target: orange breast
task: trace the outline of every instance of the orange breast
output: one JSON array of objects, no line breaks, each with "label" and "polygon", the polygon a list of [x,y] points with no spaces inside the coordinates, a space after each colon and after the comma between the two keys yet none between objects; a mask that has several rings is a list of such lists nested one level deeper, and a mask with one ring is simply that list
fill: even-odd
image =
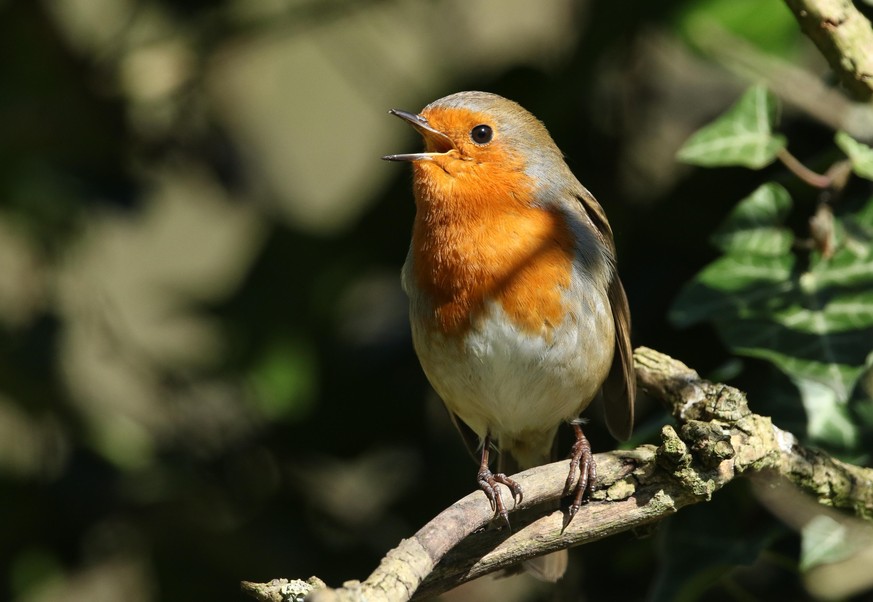
[{"label": "orange breast", "polygon": [[530,204],[532,183],[521,170],[495,170],[486,165],[454,165],[451,175],[444,166],[430,161],[415,165],[415,185],[417,209],[412,246],[415,284],[434,307],[429,326],[446,334],[464,334],[487,309],[489,301],[497,301],[517,327],[528,333],[549,336],[552,327],[560,323],[564,316],[562,293],[570,284],[574,248],[572,235],[562,214],[554,209],[535,207]]}]

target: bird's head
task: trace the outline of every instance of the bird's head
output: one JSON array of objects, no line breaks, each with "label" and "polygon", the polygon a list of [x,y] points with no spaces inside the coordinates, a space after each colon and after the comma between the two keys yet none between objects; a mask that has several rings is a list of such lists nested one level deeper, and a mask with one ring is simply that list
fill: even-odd
[{"label": "bird's head", "polygon": [[550,179],[556,171],[564,175],[567,170],[560,152],[543,124],[524,108],[514,102],[492,93],[471,91],[457,93],[430,103],[418,114],[395,109],[389,112],[412,125],[424,139],[425,147],[422,152],[388,155],[382,158],[392,161],[409,161],[427,169],[424,164],[439,168],[450,176],[477,171],[482,175],[511,172],[522,172],[534,179]]}]

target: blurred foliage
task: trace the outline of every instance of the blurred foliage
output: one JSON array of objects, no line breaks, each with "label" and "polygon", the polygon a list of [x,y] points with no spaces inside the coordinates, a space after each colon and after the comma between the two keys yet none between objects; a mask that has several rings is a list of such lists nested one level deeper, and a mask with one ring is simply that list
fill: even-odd
[{"label": "blurred foliage", "polygon": [[794,56],[800,46],[797,31],[797,24],[789,9],[781,2],[761,2],[757,0],[702,0],[682,6],[677,24],[679,33],[693,40],[700,29],[716,23],[733,34],[751,42],[757,47],[771,54],[787,57]]},{"label": "blurred foliage", "polygon": [[860,177],[873,181],[873,151],[870,147],[855,140],[846,133],[841,131],[836,133],[835,142],[840,148],[849,158],[853,172]]},{"label": "blurred foliage", "polygon": [[[809,423],[796,385],[764,360],[734,357],[702,314],[690,329],[676,330],[665,318],[680,287],[720,256],[706,241],[726,218],[717,240],[738,250],[760,231],[798,231],[799,213],[812,206],[774,163],[763,170],[798,201],[791,213],[774,184],[763,225],[734,205],[761,185],[761,174],[738,168],[699,172],[674,161],[683,142],[746,87],[691,43],[714,23],[803,68],[819,70],[821,64],[779,0],[628,3],[599,1],[449,0],[7,0],[0,2],[0,502],[4,517],[0,545],[0,599],[47,602],[55,600],[239,600],[238,581],[316,575],[331,583],[365,577],[387,550],[473,486],[475,469],[421,372],[412,350],[399,278],[413,215],[409,170],[379,162],[379,156],[416,148],[415,134],[385,116],[391,107],[411,110],[460,89],[487,89],[517,100],[545,122],[577,174],[605,206],[616,234],[622,276],[630,298],[636,342],[685,359],[704,374],[732,374],[732,383],[750,392],[754,408],[803,435]],[[521,577],[470,584],[445,599],[616,599],[642,599],[655,592],[691,592],[687,598],[730,599],[738,590],[804,592],[790,571],[772,572],[772,553],[796,565],[802,544],[753,501],[748,490],[738,488],[719,501],[659,526],[656,538],[628,534],[572,551],[571,572],[556,591]],[[779,128],[799,156],[813,165],[827,163],[833,133],[802,115],[787,111]],[[859,377],[844,417],[858,430],[871,420],[869,372]],[[637,443],[653,436],[666,419],[655,403],[640,399]],[[864,205],[847,205],[835,214],[847,240],[865,228]],[[712,532],[699,527],[706,524],[726,541],[752,532],[761,536],[700,561]],[[869,173],[868,149],[842,135],[837,140],[862,178]],[[703,580],[669,550],[678,545],[698,550],[695,567],[720,566]],[[588,434],[600,451],[615,445],[596,425]],[[842,450],[847,457],[869,448],[869,436],[859,431],[856,446]],[[858,295],[870,293],[864,278],[851,284]]]}]

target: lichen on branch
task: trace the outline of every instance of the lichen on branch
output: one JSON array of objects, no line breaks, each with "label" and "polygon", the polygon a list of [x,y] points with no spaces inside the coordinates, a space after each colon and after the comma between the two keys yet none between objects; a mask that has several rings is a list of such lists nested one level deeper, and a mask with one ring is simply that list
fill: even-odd
[{"label": "lichen on branch", "polygon": [[[363,582],[351,581],[338,588],[318,588],[305,598],[317,602],[362,601],[402,601],[436,595],[476,577],[510,567],[526,559],[566,547],[582,545],[662,519],[688,505],[708,500],[737,476],[761,475],[790,482],[820,503],[851,512],[860,517],[873,521],[873,470],[850,465],[801,445],[793,435],[774,426],[769,418],[751,412],[744,393],[730,386],[706,381],[681,362],[648,348],[638,348],[634,355],[638,384],[652,396],[662,401],[677,423],[663,426],[659,444],[596,455],[598,474],[596,491],[569,524],[565,510],[536,511],[562,496],[567,464],[561,461],[513,475],[526,494],[513,517],[514,531],[488,527],[494,514],[485,497],[478,491],[458,501],[388,553],[374,573]],[[261,601],[296,602],[281,579],[267,584],[246,583],[243,590]]]}]

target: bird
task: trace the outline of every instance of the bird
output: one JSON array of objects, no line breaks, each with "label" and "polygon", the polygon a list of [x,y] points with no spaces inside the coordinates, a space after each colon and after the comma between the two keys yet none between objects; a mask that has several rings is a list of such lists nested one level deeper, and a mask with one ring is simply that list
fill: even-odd
[{"label": "bird", "polygon": [[[572,495],[567,518],[571,521],[596,481],[596,464],[579,415],[602,392],[606,423],[615,439],[628,440],[633,428],[635,385],[630,338],[631,319],[627,297],[617,271],[613,233],[603,208],[574,175],[544,124],[516,102],[486,91],[463,91],[435,100],[416,113],[395,109],[388,112],[411,125],[423,137],[424,151],[383,156],[385,160],[412,163],[415,213],[409,250],[402,268],[401,283],[407,295],[413,346],[428,380],[481,460],[476,481],[498,516],[508,525],[508,511],[498,485],[504,485],[517,505],[523,498],[522,488],[503,471],[492,472],[489,460],[494,449],[500,454],[502,465],[525,469],[551,462],[557,429],[569,423],[575,435],[564,492]],[[567,569],[566,549],[526,561],[525,568],[543,581],[557,581]]]}]

